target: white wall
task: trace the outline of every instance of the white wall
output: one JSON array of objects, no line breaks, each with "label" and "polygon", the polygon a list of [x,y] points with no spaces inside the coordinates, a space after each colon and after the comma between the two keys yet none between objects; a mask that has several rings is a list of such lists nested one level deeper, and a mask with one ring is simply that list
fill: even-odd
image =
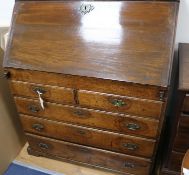
[{"label": "white wall", "polygon": [[179,0],[181,1],[180,4],[178,19],[177,33],[176,36],[176,43],[183,42],[189,43],[189,0]]},{"label": "white wall", "polygon": [[15,0],[0,0],[0,27],[4,27],[9,26],[11,21],[12,11],[14,4]]}]

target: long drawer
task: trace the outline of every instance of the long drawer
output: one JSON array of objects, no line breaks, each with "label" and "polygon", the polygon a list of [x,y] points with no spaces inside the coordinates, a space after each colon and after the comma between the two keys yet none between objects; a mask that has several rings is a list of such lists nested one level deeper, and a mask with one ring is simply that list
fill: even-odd
[{"label": "long drawer", "polygon": [[44,153],[47,155],[51,155],[60,159],[60,158],[64,158],[64,159],[76,162],[84,163],[84,164],[115,171],[123,173],[126,173],[140,175],[145,175],[149,174],[150,166],[150,160],[142,158],[140,158],[112,152],[79,145],[47,138],[43,137],[35,136],[36,135],[27,134],[27,139],[32,150],[40,152],[38,153]]},{"label": "long drawer", "polygon": [[179,118],[180,118],[179,124],[177,129],[177,133],[175,137],[174,142],[173,148],[175,151],[179,151],[180,152],[185,153],[189,147],[189,133],[188,135],[189,131],[189,115],[183,114],[181,114]]},{"label": "long drawer", "polygon": [[84,127],[68,124],[52,121],[24,115],[20,115],[23,126],[25,131],[28,132],[37,134],[45,136],[62,140],[94,147],[99,148],[110,150],[118,152],[147,157],[151,158],[153,156],[153,152],[155,144],[155,141],[153,140],[130,136],[119,134],[117,134],[110,132],[98,130]]},{"label": "long drawer", "polygon": [[175,151],[178,151],[184,153],[189,149],[189,137],[188,132],[180,131],[179,130],[176,136],[174,141],[174,145],[173,147]]},{"label": "long drawer", "polygon": [[184,100],[182,111],[188,114],[189,114],[189,93],[187,93]]},{"label": "long drawer", "polygon": [[148,119],[137,117],[135,117],[113,113],[108,113],[96,110],[82,108],[69,106],[67,105],[63,105],[52,103],[45,103],[45,110],[42,110],[39,104],[38,100],[34,100],[17,97],[15,97],[15,100],[18,112],[23,114],[32,115],[43,118],[47,118],[47,119],[66,122],[76,124],[107,130],[121,133],[126,134],[130,134],[149,137],[152,138],[156,138],[158,127],[159,122],[156,120],[152,119]]},{"label": "long drawer", "polygon": [[179,124],[179,129],[182,133],[182,130],[184,132],[188,131],[186,132],[189,132],[189,115],[188,115],[181,113],[179,119],[180,117]]},{"label": "long drawer", "polygon": [[166,98],[167,88],[157,87],[158,86],[143,85],[131,83],[109,80],[92,78],[76,76],[51,73],[36,71],[27,70],[15,69],[9,68],[9,69],[11,76],[10,75],[11,80],[22,81],[39,84],[43,84],[48,85],[64,87],[75,89],[89,90],[92,91],[106,93],[121,95],[126,96],[130,96],[140,98],[156,100],[162,100],[162,98]]},{"label": "long drawer", "polygon": [[149,100],[134,98],[119,96],[118,96],[107,94],[81,90],[78,93],[78,97],[79,105],[86,107],[116,112],[123,113],[128,113],[134,115],[138,115],[145,116],[153,118],[160,118],[163,102]]},{"label": "long drawer", "polygon": [[173,171],[180,172],[181,170],[182,161],[184,157],[184,154],[182,153],[177,152],[173,151],[172,150],[171,155],[169,162],[169,166],[168,164],[169,169]]},{"label": "long drawer", "polygon": [[68,104],[75,104],[74,95],[73,89],[61,87],[45,85],[29,83],[25,82],[17,81],[10,81],[10,85],[13,95],[20,96],[24,97],[37,98],[39,97],[37,91],[40,93],[41,93],[42,98],[46,101],[54,101],[59,103]]}]

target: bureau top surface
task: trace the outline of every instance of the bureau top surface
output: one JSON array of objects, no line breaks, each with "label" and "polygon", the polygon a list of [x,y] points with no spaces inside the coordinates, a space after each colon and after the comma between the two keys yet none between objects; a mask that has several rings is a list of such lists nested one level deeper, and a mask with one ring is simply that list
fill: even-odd
[{"label": "bureau top surface", "polygon": [[42,71],[60,73],[83,76],[107,79],[160,86],[168,86],[172,63],[172,57],[174,45],[174,40],[178,2],[167,2],[123,1],[53,1],[46,1],[42,2],[32,1],[25,2],[16,2],[14,10],[11,30],[4,61],[4,67],[9,67]]},{"label": "bureau top surface", "polygon": [[189,42],[188,44],[186,43],[181,43],[179,46],[179,89],[181,90],[185,90],[189,91]]}]

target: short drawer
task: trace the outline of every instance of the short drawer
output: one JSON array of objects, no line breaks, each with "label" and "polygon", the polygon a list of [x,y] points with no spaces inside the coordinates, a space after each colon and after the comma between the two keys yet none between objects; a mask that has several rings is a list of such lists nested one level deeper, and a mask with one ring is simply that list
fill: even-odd
[{"label": "short drawer", "polygon": [[12,81],[11,80],[10,85],[13,95],[18,96],[34,98],[39,98],[37,91],[38,91],[41,93],[41,97],[46,101],[53,101],[58,103],[73,104],[74,104],[74,96],[73,89],[60,87],[37,84],[30,83],[18,81]]},{"label": "short drawer", "polygon": [[169,169],[173,171],[180,172],[181,170],[182,161],[184,157],[184,154],[178,152],[172,151],[168,167],[169,167]]},{"label": "short drawer", "polygon": [[187,93],[184,99],[184,101],[182,111],[188,114],[189,116],[189,93]]},{"label": "short drawer", "polygon": [[62,140],[66,141],[80,144],[88,146],[93,146],[93,147],[105,149],[118,152],[131,154],[132,155],[137,155],[147,157],[152,157],[155,144],[155,140],[146,139],[113,133],[84,127],[68,124],[42,119],[37,118],[29,116],[21,115],[20,115],[23,126],[25,131],[28,132],[38,134],[45,136]]},{"label": "short drawer", "polygon": [[120,133],[144,136],[152,138],[156,138],[157,134],[158,127],[159,121],[152,119],[147,119],[139,117],[135,117],[131,116],[112,113],[103,112],[101,111],[82,108],[65,105],[63,105],[52,103],[48,103],[50,102],[45,103],[45,110],[42,110],[37,100],[25,99],[26,98],[15,97],[15,100],[18,112],[23,114],[32,115],[43,118],[47,118],[47,119],[59,121],[87,126],[99,129],[107,130]]},{"label": "short drawer", "polygon": [[163,102],[134,98],[126,97],[122,96],[118,96],[107,94],[98,93],[89,91],[84,91],[80,90],[79,92],[78,90],[78,96],[79,104],[80,106],[109,111],[121,113],[125,113],[133,115],[138,115],[147,117],[156,118],[156,119],[160,118],[161,113],[163,104]]},{"label": "short drawer", "polygon": [[130,173],[138,175],[145,175],[149,174],[150,166],[150,160],[126,155],[102,150],[79,145],[47,138],[36,136],[29,134],[27,134],[27,139],[29,143],[31,149],[40,153],[44,153],[44,156],[47,155],[65,159],[69,161],[72,161],[82,163],[96,167],[114,171],[124,173]]}]

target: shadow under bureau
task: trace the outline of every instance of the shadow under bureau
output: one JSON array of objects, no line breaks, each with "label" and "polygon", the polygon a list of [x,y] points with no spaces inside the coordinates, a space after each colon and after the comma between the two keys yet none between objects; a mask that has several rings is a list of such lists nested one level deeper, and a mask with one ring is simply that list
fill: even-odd
[{"label": "shadow under bureau", "polygon": [[28,152],[32,154],[101,168],[124,174],[147,175],[152,173],[163,125],[168,95],[174,45],[174,39],[177,16],[178,2],[119,1],[18,1],[15,6],[14,10],[11,30],[4,61],[5,75],[10,81],[10,86],[29,145]]}]

